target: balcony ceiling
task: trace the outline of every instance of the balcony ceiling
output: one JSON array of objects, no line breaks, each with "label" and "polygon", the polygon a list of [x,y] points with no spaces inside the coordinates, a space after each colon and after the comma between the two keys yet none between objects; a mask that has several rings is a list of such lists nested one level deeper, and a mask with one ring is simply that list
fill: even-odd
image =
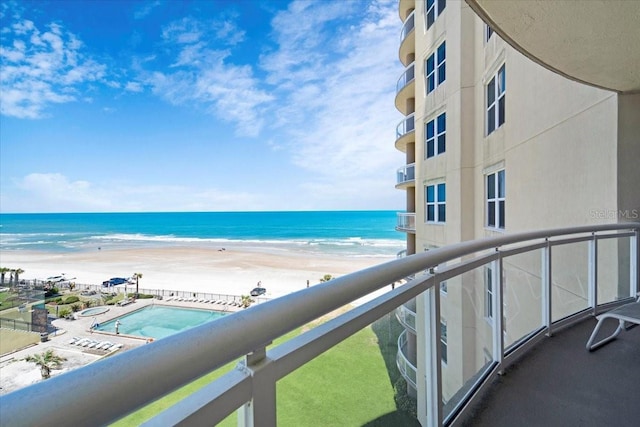
[{"label": "balcony ceiling", "polygon": [[505,0],[466,0],[473,10],[507,42],[529,58],[551,70],[567,77],[590,85],[623,93],[640,93],[640,1],[620,1],[596,0],[579,2],[563,0],[523,0],[519,1]]}]

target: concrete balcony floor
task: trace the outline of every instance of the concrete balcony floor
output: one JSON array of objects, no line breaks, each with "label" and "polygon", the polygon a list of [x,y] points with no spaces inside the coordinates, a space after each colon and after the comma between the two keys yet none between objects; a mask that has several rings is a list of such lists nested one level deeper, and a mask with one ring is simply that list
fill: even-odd
[{"label": "concrete balcony floor", "polygon": [[[589,318],[542,341],[509,368],[504,375],[497,379],[482,400],[474,407],[470,416],[462,425],[499,427],[504,426],[615,426],[619,427],[640,425],[640,326],[621,332],[617,339],[593,352],[586,351],[585,345],[596,324],[595,318]],[[618,322],[608,319],[597,336],[604,337],[606,332],[613,331]]]}]

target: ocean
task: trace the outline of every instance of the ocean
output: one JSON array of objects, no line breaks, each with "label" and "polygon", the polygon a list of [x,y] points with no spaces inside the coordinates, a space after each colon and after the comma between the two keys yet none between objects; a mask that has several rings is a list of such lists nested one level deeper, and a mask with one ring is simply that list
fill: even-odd
[{"label": "ocean", "polygon": [[350,256],[394,256],[405,247],[404,235],[394,229],[396,222],[396,211],[297,211],[293,212],[182,212],[160,213],[67,213],[45,214],[0,214],[0,251],[23,250],[66,253],[107,249],[176,246],[194,246],[211,247],[220,249],[237,245],[253,247],[258,250],[288,250]]}]

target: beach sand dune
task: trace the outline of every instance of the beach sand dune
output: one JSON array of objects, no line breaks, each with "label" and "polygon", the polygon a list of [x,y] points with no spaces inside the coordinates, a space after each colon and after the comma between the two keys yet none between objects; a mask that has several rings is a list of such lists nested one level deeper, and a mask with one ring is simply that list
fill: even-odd
[{"label": "beach sand dune", "polygon": [[384,257],[355,257],[287,251],[270,251],[263,249],[257,250],[250,247],[235,246],[224,248],[174,247],[97,250],[93,252],[77,252],[60,254],[30,251],[3,251],[2,256],[2,267],[19,268],[25,271],[20,276],[25,279],[43,279],[63,273],[70,277],[75,277],[76,284],[99,284],[112,277],[129,277],[136,273],[143,273],[138,285],[142,289],[158,289],[242,295],[246,294],[260,282],[267,290],[267,297],[275,297],[306,288],[308,279],[310,285],[317,284],[326,273],[336,277],[392,260],[394,256]]}]

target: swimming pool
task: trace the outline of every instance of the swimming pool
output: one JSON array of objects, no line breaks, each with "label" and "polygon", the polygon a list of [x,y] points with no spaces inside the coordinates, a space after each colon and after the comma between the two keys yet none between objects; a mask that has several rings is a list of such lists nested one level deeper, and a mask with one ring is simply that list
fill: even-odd
[{"label": "swimming pool", "polygon": [[208,310],[195,309],[153,305],[145,307],[130,313],[100,324],[93,330],[115,333],[115,323],[119,320],[119,325],[118,329],[120,334],[158,339],[166,337],[190,328],[212,321],[225,315],[226,313]]},{"label": "swimming pool", "polygon": [[77,313],[77,315],[83,317],[87,317],[102,314],[110,310],[109,309],[108,307],[101,306],[101,307],[88,308]]}]

